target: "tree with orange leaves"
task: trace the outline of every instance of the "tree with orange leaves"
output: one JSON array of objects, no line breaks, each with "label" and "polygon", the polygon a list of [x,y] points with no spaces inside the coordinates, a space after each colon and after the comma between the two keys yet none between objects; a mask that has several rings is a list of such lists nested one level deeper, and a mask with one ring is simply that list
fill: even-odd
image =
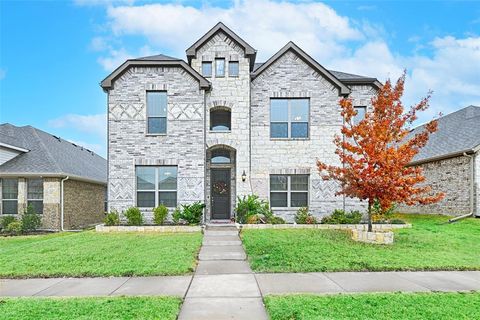
[{"label": "tree with orange leaves", "polygon": [[393,87],[389,79],[372,100],[372,109],[367,111],[363,120],[354,124],[353,119],[357,112],[354,108],[350,99],[345,98],[340,101],[341,112],[344,122],[341,132],[343,136],[335,135],[334,142],[337,148],[335,152],[342,162],[342,166],[330,166],[318,160],[317,164],[320,174],[324,180],[335,180],[339,182],[341,187],[337,195],[343,195],[368,201],[368,231],[372,232],[372,206],[377,200],[383,211],[387,210],[395,203],[403,203],[409,205],[435,203],[444,197],[443,193],[431,194],[431,187],[417,184],[424,182],[425,178],[420,167],[408,166],[412,159],[427,142],[430,134],[437,130],[437,121],[433,120],[425,125],[425,130],[413,136],[409,135],[410,131],[410,126],[417,118],[417,113],[428,108],[429,95],[405,112],[401,100],[404,90],[405,72]]}]

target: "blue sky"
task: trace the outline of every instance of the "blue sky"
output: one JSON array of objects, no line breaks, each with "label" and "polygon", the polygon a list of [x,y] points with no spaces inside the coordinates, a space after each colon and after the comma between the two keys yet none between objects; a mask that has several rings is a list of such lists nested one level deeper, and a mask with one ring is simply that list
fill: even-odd
[{"label": "blue sky", "polygon": [[105,130],[106,97],[98,83],[126,58],[161,53],[185,58],[184,50],[218,21],[223,21],[258,50],[257,61],[264,61],[291,39],[328,68],[375,77],[382,81],[388,77],[397,78],[406,67],[408,74],[404,101],[407,105],[418,101],[431,88],[434,92],[430,110],[418,121],[425,121],[439,112],[448,113],[470,104],[480,105],[480,2],[442,1],[329,1],[325,2],[253,0],[239,1],[102,1],[98,0],[56,1],[0,1],[0,122],[9,122],[16,125],[31,125],[85,146],[105,156]]}]

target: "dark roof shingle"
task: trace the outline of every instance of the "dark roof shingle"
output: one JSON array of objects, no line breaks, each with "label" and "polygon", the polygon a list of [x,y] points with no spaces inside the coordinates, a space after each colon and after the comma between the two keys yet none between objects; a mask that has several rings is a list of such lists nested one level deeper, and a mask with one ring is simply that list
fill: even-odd
[{"label": "dark roof shingle", "polygon": [[[480,147],[480,107],[472,105],[442,117],[438,119],[438,130],[430,136],[426,146],[414,157],[413,162],[423,162],[431,159],[440,158],[448,155],[465,152],[470,152]],[[411,135],[424,131],[424,124],[412,130]]]},{"label": "dark roof shingle", "polygon": [[5,173],[12,173],[35,174],[39,173],[57,175],[69,175],[85,179],[106,183],[107,179],[107,164],[106,160],[88,149],[79,146],[31,126],[18,127],[7,123],[0,125],[0,141],[14,146],[19,145],[30,151],[21,154],[1,165],[0,166],[0,174]]}]

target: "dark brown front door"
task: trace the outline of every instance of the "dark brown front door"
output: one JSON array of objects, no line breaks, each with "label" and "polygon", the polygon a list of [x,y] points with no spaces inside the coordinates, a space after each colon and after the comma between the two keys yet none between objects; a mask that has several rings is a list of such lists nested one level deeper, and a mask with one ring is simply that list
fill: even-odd
[{"label": "dark brown front door", "polygon": [[230,195],[231,191],[230,189],[231,185],[230,176],[230,169],[211,168],[211,207],[212,215],[211,219],[230,219]]}]

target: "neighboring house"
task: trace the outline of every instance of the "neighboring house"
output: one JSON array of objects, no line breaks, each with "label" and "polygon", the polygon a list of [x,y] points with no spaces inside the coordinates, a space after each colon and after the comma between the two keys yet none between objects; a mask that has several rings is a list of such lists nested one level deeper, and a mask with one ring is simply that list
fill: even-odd
[{"label": "neighboring house", "polygon": [[[480,153],[480,106],[469,106],[438,119],[438,131],[431,135],[427,144],[416,156],[411,164],[422,168],[426,179],[426,183],[431,186],[434,192],[445,192],[445,198],[438,203],[420,206],[400,206],[399,211],[414,213],[437,213],[451,215],[461,215],[473,213],[480,217]],[[420,126],[413,130],[412,134],[423,131],[424,127]]]},{"label": "neighboring house", "polygon": [[59,230],[75,229],[101,222],[104,217],[106,196],[107,168],[106,160],[89,150],[30,126],[19,127],[9,124],[0,124],[0,217],[6,215],[13,215],[19,218],[25,211],[27,206],[31,205],[37,213],[42,216],[42,229]]},{"label": "neighboring house", "polygon": [[291,41],[264,63],[255,63],[256,50],[220,22],[186,50],[187,61],[162,55],[128,60],[102,81],[101,86],[108,94],[108,137],[109,209],[121,211],[132,206],[138,206],[151,218],[151,208],[162,203],[171,208],[187,202],[201,201],[207,203],[205,221],[231,219],[234,215],[234,209],[237,198],[253,193],[268,201],[275,213],[291,221],[298,208],[306,206],[317,216],[329,214],[336,208],[356,209],[365,207],[360,201],[335,195],[338,185],[334,182],[321,180],[316,167],[317,158],[334,165],[339,163],[332,140],[335,134],[340,132],[342,121],[338,102],[343,97],[350,97],[361,114],[370,106],[370,100],[381,85],[376,79],[326,69]]}]

